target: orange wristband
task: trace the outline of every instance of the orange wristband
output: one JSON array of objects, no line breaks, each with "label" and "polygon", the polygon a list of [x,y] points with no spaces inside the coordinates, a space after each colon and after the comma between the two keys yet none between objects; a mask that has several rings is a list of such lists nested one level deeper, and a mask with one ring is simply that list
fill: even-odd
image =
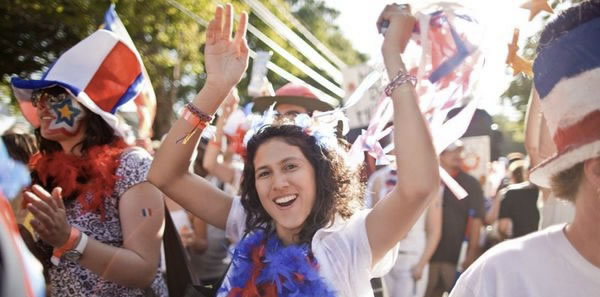
[{"label": "orange wristband", "polygon": [[202,120],[196,115],[186,108],[184,108],[181,117],[194,126],[196,126],[202,122]]},{"label": "orange wristband", "polygon": [[182,112],[181,117],[193,126],[192,130],[188,132],[185,136],[176,141],[176,143],[180,143],[187,144],[197,130],[202,130],[211,122],[213,118],[209,115],[201,111],[197,107],[190,103],[188,103],[185,107]]},{"label": "orange wristband", "polygon": [[60,259],[65,252],[69,250],[72,250],[77,245],[78,241],[81,236],[81,232],[76,228],[72,227],[70,233],[68,240],[61,246],[57,248],[54,248],[53,252],[53,256]]}]

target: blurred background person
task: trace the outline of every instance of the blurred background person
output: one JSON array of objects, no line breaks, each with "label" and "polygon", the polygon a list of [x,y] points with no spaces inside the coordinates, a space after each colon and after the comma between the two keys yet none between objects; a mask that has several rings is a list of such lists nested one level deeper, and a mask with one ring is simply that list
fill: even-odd
[{"label": "blurred background person", "polygon": [[554,225],[528,235],[504,242],[489,250],[461,276],[450,296],[596,296],[600,290],[600,203],[600,113],[600,53],[597,49],[600,41],[600,0],[582,2],[567,9],[546,26],[540,35],[536,58],[533,65],[535,87],[540,97],[541,109],[547,122],[548,130],[556,148],[556,154],[543,160],[530,173],[530,180],[538,186],[550,188],[557,197],[562,197],[575,205],[575,216],[572,222]]},{"label": "blurred background person", "polygon": [[[24,164],[29,164],[29,160],[31,156],[38,152],[38,147],[37,142],[34,136],[26,133],[20,134],[11,134],[2,134],[2,140],[4,143],[8,154],[12,159]],[[28,220],[26,219],[28,212],[24,209],[22,201],[23,202],[22,193],[19,193],[17,197],[10,201],[11,206],[16,218],[18,224],[21,224],[31,231],[31,227]]]},{"label": "blurred background person", "polygon": [[[222,106],[220,115],[216,122],[216,129],[215,134],[203,149],[203,156],[198,155],[197,158],[202,161],[201,164],[206,173],[218,179],[217,187],[233,195],[237,195],[239,190],[243,168],[243,161],[241,157],[235,149],[235,145],[240,145],[233,142],[233,138],[227,138],[224,132],[225,126],[233,112],[236,111],[240,100],[235,87],[225,100]],[[221,149],[226,148],[224,153]],[[241,141],[242,135],[238,141]]]},{"label": "blurred background person", "polygon": [[[441,191],[440,197],[434,199],[410,230],[404,239],[399,242],[399,251],[398,258],[393,268],[383,277],[386,296],[394,297],[411,296],[424,296],[429,274],[429,261],[435,250],[440,239],[441,233],[442,214]],[[371,208],[391,191],[397,183],[396,164],[381,167],[369,177],[365,193],[366,197],[366,207]]]},{"label": "blurred background person", "polygon": [[[483,191],[478,180],[461,169],[463,159],[462,154],[464,147],[462,141],[458,140],[445,149],[440,155],[440,164],[461,186],[469,195],[460,200],[445,186],[443,190],[442,213],[442,229],[440,241],[430,261],[429,276],[425,296],[432,297],[442,296],[446,292],[450,292],[455,282],[458,271],[466,269],[479,255],[479,243],[480,231],[485,213]],[[464,261],[460,262],[461,251],[464,256]]]},{"label": "blurred background person", "polygon": [[[227,269],[230,260],[229,255],[229,242],[226,238],[225,231],[207,223],[203,220],[190,214],[192,224],[193,234],[192,244],[187,244],[192,266],[195,276],[202,285],[216,286]],[[211,176],[206,169],[202,166],[204,157],[206,156],[207,142],[201,141],[198,147],[198,153],[194,162],[194,173],[203,177],[216,187],[220,187],[223,191],[226,188],[225,183],[214,176]],[[239,187],[239,183],[237,187],[230,185],[228,189],[237,193]]]},{"label": "blurred background person", "polygon": [[514,162],[510,165],[508,171],[512,183],[502,190],[501,190],[499,199],[500,203],[498,221],[498,231],[503,238],[513,238],[522,236],[538,230],[539,222],[539,211],[537,205],[539,191],[537,187],[528,180],[528,167],[526,161],[519,160]]},{"label": "blurred background person", "polygon": [[328,111],[334,108],[331,104],[321,100],[308,88],[305,86],[293,83],[288,83],[275,91],[275,96],[268,96],[258,97],[254,99],[253,111],[256,112],[261,113],[269,108],[274,103],[276,103],[275,108],[278,113],[285,116],[292,116],[301,113],[305,113],[312,115],[312,111]]}]

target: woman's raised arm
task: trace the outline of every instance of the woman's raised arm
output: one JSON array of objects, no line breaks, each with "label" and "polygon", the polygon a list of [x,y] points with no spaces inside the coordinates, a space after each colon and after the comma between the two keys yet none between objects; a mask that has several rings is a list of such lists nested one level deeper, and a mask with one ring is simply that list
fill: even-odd
[{"label": "woman's raised arm", "polygon": [[169,197],[198,217],[217,227],[224,228],[231,205],[231,198],[188,170],[192,154],[197,145],[201,131],[197,131],[184,141],[179,141],[187,136],[198,125],[195,121],[199,119],[196,114],[198,111],[211,117],[232,89],[239,81],[246,70],[248,62],[248,46],[245,38],[247,21],[247,15],[242,13],[234,38],[231,37],[233,20],[232,6],[228,4],[225,8],[218,6],[216,10],[214,19],[210,22],[206,32],[205,63],[207,78],[203,87],[195,97],[189,109],[191,121],[181,118],[175,122],[162,145],[156,155],[147,179],[160,189]]},{"label": "woman's raised arm", "polygon": [[393,137],[395,145],[395,152],[398,182],[388,196],[377,204],[367,218],[367,231],[372,253],[372,264],[377,263],[397,242],[403,238],[414,224],[431,200],[438,192],[439,183],[438,160],[428,128],[418,105],[418,98],[412,84],[405,79],[408,78],[404,64],[400,55],[406,44],[414,26],[414,18],[410,14],[410,7],[395,4],[386,6],[379,18],[378,25],[389,22],[382,49],[384,61],[391,83],[400,82],[391,92],[394,113],[393,117],[394,127]]}]

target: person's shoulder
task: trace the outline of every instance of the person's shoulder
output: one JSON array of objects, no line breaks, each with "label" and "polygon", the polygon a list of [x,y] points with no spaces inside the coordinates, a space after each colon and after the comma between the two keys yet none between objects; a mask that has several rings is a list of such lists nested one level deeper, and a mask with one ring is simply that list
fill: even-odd
[{"label": "person's shoulder", "polygon": [[120,164],[119,166],[121,170],[149,169],[149,167],[152,162],[152,156],[145,150],[141,148],[137,147],[129,147],[124,149],[120,156]]},{"label": "person's shoulder", "polygon": [[541,257],[546,257],[542,251],[548,251],[547,247],[552,244],[552,238],[556,233],[560,226],[554,226],[531,233],[521,237],[504,241],[493,247],[481,256],[481,260],[488,265],[510,266],[512,262],[518,267],[527,262],[535,262],[535,259]]},{"label": "person's shoulder", "polygon": [[150,154],[145,150],[139,147],[138,147],[132,146],[134,147],[129,147],[124,149],[120,156],[121,162],[127,161],[140,162],[148,161],[152,161],[152,158]]},{"label": "person's shoulder", "polygon": [[367,216],[371,209],[362,209],[357,211],[350,217],[345,219],[338,215],[331,223],[320,229],[316,232],[313,238],[313,246],[317,243],[326,242],[330,240],[338,241],[345,238],[350,240],[350,237],[358,236],[361,230],[366,232],[365,221]]},{"label": "person's shoulder", "polygon": [[559,252],[549,247],[554,246],[553,242],[564,226],[557,225],[518,238],[505,241],[491,248],[480,257],[462,274],[450,296],[510,296],[517,291],[537,285],[531,281],[549,271],[554,271],[557,267],[552,267],[552,263],[548,264],[550,260],[556,258]]},{"label": "person's shoulder", "polygon": [[537,190],[537,187],[533,184],[527,181],[523,182],[509,185],[505,188],[508,193],[508,191],[523,190]]},{"label": "person's shoulder", "polygon": [[457,177],[457,180],[459,180],[459,183],[472,185],[476,185],[480,186],[480,184],[478,180],[472,175],[463,171],[459,171],[459,173]]},{"label": "person's shoulder", "polygon": [[126,190],[139,183],[146,181],[148,170],[149,172],[152,161],[152,158],[148,152],[141,148],[137,147],[129,147],[124,149],[120,156],[120,162],[116,174],[119,178],[116,186],[118,195],[121,196]]}]

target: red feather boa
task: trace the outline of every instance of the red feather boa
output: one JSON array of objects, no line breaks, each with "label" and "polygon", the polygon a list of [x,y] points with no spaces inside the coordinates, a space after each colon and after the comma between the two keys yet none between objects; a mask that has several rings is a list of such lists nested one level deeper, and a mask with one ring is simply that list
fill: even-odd
[{"label": "red feather boa", "polygon": [[[123,151],[127,146],[123,140],[119,140],[107,145],[95,146],[89,149],[85,155],[80,157],[69,154],[62,151],[46,154],[38,153],[32,156],[29,163],[29,167],[39,178],[42,185],[46,190],[51,191],[53,187],[61,186],[62,190],[62,195],[63,199],[76,195],[77,201],[82,205],[84,210],[90,212],[99,210],[103,220],[105,215],[104,203],[104,199],[112,195],[117,178],[116,171],[120,162],[120,157]],[[86,195],[85,194],[90,193],[91,199]]]}]

